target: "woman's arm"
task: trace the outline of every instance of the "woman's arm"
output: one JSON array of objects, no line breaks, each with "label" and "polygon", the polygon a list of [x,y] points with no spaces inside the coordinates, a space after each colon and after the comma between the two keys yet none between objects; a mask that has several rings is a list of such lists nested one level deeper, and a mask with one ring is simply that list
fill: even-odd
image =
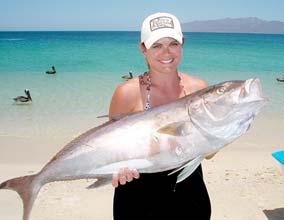
[{"label": "woman's arm", "polygon": [[[137,103],[138,94],[138,90],[131,82],[127,82],[117,87],[112,97],[112,98],[109,110],[109,116],[111,121],[111,115],[117,115],[123,113],[129,113],[134,111],[135,107],[135,103]],[[130,170],[129,168],[125,167],[121,168],[119,172],[113,174],[112,183],[113,187],[118,187],[119,184],[123,185],[133,180],[134,179],[138,179],[139,177],[139,172],[136,170]]]}]

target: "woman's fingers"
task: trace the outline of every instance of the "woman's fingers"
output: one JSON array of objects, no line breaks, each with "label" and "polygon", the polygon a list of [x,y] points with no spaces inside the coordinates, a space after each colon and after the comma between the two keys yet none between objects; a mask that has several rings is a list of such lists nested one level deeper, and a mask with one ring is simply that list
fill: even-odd
[{"label": "woman's fingers", "polygon": [[119,183],[118,182],[118,173],[114,173],[112,179],[112,183],[113,187],[118,187]]},{"label": "woman's fingers", "polygon": [[133,178],[138,179],[140,176],[139,172],[137,171],[139,170],[134,169],[133,168],[132,173]]},{"label": "woman's fingers", "polygon": [[123,185],[124,185],[128,182],[131,182],[134,178],[137,179],[140,177],[139,173],[136,169],[130,170],[129,168],[125,167],[126,168],[121,168],[118,173],[113,174],[112,183],[113,186],[116,187],[120,184]]}]

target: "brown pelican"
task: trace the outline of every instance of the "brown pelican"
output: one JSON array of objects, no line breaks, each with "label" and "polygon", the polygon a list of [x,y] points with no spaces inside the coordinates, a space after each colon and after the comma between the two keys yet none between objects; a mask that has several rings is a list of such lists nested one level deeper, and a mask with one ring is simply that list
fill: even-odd
[{"label": "brown pelican", "polygon": [[123,75],[122,78],[128,80],[133,78],[133,75],[131,71],[128,71],[130,72],[126,75]]},{"label": "brown pelican", "polygon": [[52,68],[53,69],[46,71],[46,74],[55,74],[56,72],[55,67],[53,65]]},{"label": "brown pelican", "polygon": [[26,96],[18,96],[15,98],[12,99],[16,102],[28,102],[32,101],[32,99],[30,93],[28,89],[23,90],[25,91]]},{"label": "brown pelican", "polygon": [[284,82],[284,76],[281,78],[277,78],[275,79],[279,82]]}]

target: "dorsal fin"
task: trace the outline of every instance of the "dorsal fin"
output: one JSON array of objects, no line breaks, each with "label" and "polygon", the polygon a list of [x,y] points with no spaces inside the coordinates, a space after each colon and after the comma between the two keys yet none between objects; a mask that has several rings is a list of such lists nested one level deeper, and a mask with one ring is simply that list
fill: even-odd
[{"label": "dorsal fin", "polygon": [[99,118],[108,118],[113,121],[116,121],[126,117],[128,117],[135,114],[139,113],[141,111],[137,112],[124,113],[109,115],[109,114],[98,116],[96,117]]}]

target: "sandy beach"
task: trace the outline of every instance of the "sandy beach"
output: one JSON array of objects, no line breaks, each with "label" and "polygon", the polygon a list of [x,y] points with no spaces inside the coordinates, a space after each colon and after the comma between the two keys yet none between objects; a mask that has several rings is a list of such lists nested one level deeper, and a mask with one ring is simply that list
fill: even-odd
[{"label": "sandy beach", "polygon": [[[203,161],[204,176],[210,196],[212,205],[212,220],[284,220],[284,173],[280,164],[272,157],[271,153],[284,148],[283,134],[284,128],[284,114],[277,116],[259,113],[250,130],[236,141],[220,151],[212,160]],[[85,220],[89,219],[112,220],[112,203],[113,189],[111,185],[91,190],[85,188],[92,183],[92,180],[77,180],[65,182],[56,182],[45,185],[40,192],[34,205],[31,216],[31,220],[59,220],[63,219],[76,220]],[[43,167],[46,162],[69,141],[71,137],[55,138],[51,137],[41,138],[32,138],[0,136],[0,182],[13,177],[36,173]],[[0,190],[0,219],[11,220],[20,220],[22,215],[22,203],[20,198],[15,192],[7,190]]]}]

